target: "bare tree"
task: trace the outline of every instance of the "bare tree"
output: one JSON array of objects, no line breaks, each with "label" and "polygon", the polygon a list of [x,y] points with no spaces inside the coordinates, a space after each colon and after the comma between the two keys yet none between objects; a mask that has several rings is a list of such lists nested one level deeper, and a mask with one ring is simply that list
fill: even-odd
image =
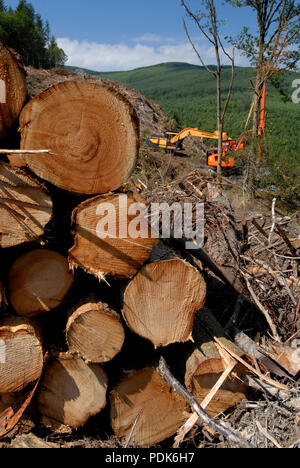
[{"label": "bare tree", "polygon": [[[277,75],[279,71],[295,69],[300,58],[299,46],[300,42],[300,29],[299,25],[300,13],[300,6],[298,0],[227,0],[227,2],[236,7],[249,7],[255,12],[257,20],[257,32],[253,34],[249,32],[249,28],[245,26],[237,37],[233,38],[228,38],[232,44],[244,54],[256,68],[256,78],[253,84],[254,96],[253,119],[253,137],[257,138],[260,120],[260,107],[262,92],[264,85],[269,78]],[[249,160],[247,165],[246,184],[248,188],[248,195],[250,200],[254,197],[255,189],[254,176],[255,178],[255,168],[258,158],[258,150],[261,146],[253,141],[249,154]]]},{"label": "bare tree", "polygon": [[[181,0],[181,4],[184,8],[187,14],[195,23],[204,37],[213,45],[215,52],[217,64],[215,69],[206,65],[199,51],[190,36],[185,20],[184,21],[184,26],[186,34],[191,44],[201,63],[209,73],[215,77],[217,90],[217,125],[219,134],[218,143],[218,161],[217,172],[219,178],[222,173],[222,155],[223,151],[222,146],[222,141],[225,118],[231,96],[234,80],[234,48],[231,55],[227,52],[220,38],[219,29],[221,23],[218,19],[214,0],[202,0],[202,10],[193,13],[186,1]],[[222,107],[222,95],[221,86],[222,76],[221,51],[228,58],[231,64],[231,80],[229,86],[226,101]]]},{"label": "bare tree", "polygon": [[260,100],[264,84],[269,77],[275,74],[280,70],[291,69],[295,68],[300,57],[299,49],[300,39],[299,31],[300,7],[298,0],[227,0],[227,2],[236,7],[249,7],[256,13],[257,21],[257,34],[251,34],[248,27],[244,27],[239,35],[235,38],[229,37],[232,44],[248,57],[250,61],[256,68],[256,78],[254,88],[253,134],[257,135],[259,123]]}]

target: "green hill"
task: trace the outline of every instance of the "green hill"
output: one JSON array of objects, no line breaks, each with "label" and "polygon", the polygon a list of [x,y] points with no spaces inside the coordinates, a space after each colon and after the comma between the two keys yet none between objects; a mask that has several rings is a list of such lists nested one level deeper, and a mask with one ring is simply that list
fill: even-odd
[{"label": "green hill", "polygon": [[[215,79],[202,67],[185,63],[171,62],[148,67],[139,68],[131,71],[109,72],[94,72],[90,70],[82,69],[86,73],[126,83],[160,104],[167,115],[174,118],[180,127],[186,127],[190,126],[212,131],[216,129],[216,92]],[[269,158],[275,165],[280,161],[280,166],[300,170],[300,147],[299,134],[300,118],[299,105],[292,103],[291,99],[293,79],[299,78],[299,74],[287,71],[280,80],[279,87],[268,83],[267,96],[267,122],[266,132],[268,144]],[[225,129],[230,136],[238,137],[244,128],[253,97],[251,82],[254,77],[254,69],[237,67],[235,74],[235,80],[231,102],[227,114]],[[231,76],[231,67],[225,67],[223,73],[223,86],[225,91]],[[73,71],[77,67],[66,67]]]}]

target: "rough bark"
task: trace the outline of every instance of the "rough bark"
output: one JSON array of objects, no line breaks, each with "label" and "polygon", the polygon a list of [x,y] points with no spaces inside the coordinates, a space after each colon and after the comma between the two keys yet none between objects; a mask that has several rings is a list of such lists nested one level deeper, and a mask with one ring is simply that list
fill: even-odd
[{"label": "rough bark", "polygon": [[52,214],[52,202],[50,197],[47,193],[46,189],[23,172],[4,163],[0,163],[0,246],[4,248],[18,245],[27,242],[35,241],[43,235],[46,224],[50,221]]},{"label": "rough bark", "polygon": [[195,312],[203,307],[206,297],[206,284],[198,270],[180,258],[174,258],[169,260],[155,261],[143,267],[127,287],[124,296],[123,316],[129,327],[136,333],[152,342],[155,347],[164,346],[176,342],[185,342],[191,338]]},{"label": "rough bark", "polygon": [[122,381],[111,393],[111,424],[116,435],[128,443],[129,439],[131,445],[142,447],[149,447],[166,439],[174,434],[180,426],[183,421],[183,415],[186,405],[184,399],[174,391],[170,389],[170,387],[159,375],[155,369],[149,368],[140,371]]},{"label": "rough bark", "polygon": [[91,301],[83,304],[79,307],[74,308],[68,320],[66,330],[66,336],[70,351],[78,354],[87,361],[95,363],[103,363],[112,360],[120,351],[123,345],[125,337],[124,329],[119,315],[105,304],[95,301]]},{"label": "rough bark", "polygon": [[20,315],[30,317],[47,312],[59,306],[69,290],[73,281],[73,275],[69,271],[68,263],[66,258],[60,254],[49,250],[36,249],[18,258],[12,266],[9,272],[8,283],[8,289],[10,301],[16,312]]},{"label": "rough bark", "polygon": [[43,357],[42,340],[39,329],[34,322],[25,318],[17,317],[10,317],[0,322],[0,393],[9,393],[21,391],[30,383],[40,378],[43,367]]},{"label": "rough bark", "polygon": [[84,202],[73,212],[73,230],[75,237],[74,245],[69,252],[69,260],[71,265],[81,267],[102,280],[107,274],[119,278],[131,278],[145,262],[149,257],[153,248],[157,245],[158,240],[151,238],[151,231],[148,222],[141,217],[139,229],[145,232],[145,238],[133,238],[130,233],[130,224],[134,219],[133,215],[128,214],[129,210],[134,208],[134,204],[144,201],[134,194],[111,194],[95,197]]},{"label": "rough bark", "polygon": [[4,135],[7,128],[9,128],[15,121],[18,117],[21,111],[25,101],[27,93],[26,82],[26,73],[20,56],[11,49],[5,48],[1,42],[0,44],[0,138]]},{"label": "rough bark", "polygon": [[61,188],[77,193],[90,194],[96,194],[105,193],[117,189],[127,181],[135,165],[139,146],[138,123],[135,111],[127,99],[113,88],[100,83],[80,82],[67,81],[56,85],[43,92],[30,101],[23,110],[20,117],[21,149],[35,150],[44,149],[51,149],[52,155],[26,155],[25,160],[30,169],[42,178]]},{"label": "rough bark", "polygon": [[49,364],[42,379],[40,390],[38,397],[38,409],[41,415],[42,415],[64,425],[74,428],[84,425],[87,420],[92,416],[100,412],[106,405],[106,394],[108,382],[107,377],[101,366],[97,364],[87,364],[81,359],[58,359]]}]

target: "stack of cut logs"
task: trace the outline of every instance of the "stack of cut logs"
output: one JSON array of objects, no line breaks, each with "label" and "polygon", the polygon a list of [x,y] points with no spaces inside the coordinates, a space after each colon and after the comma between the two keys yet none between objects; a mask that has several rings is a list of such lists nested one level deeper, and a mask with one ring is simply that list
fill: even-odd
[{"label": "stack of cut logs", "polygon": [[[135,166],[139,148],[139,124],[134,108],[123,95],[100,81],[67,81],[51,87],[26,103],[26,77],[19,56],[0,45],[0,78],[2,97],[0,105],[0,136],[4,134],[19,117],[22,153],[7,152],[7,159],[0,162],[0,246],[2,283],[0,290],[1,309],[0,316],[0,436],[8,432],[9,410],[17,417],[16,404],[21,414],[29,400],[33,402],[43,423],[57,430],[61,424],[75,429],[85,424],[88,418],[97,414],[100,422],[103,408],[110,404],[110,424],[116,436],[137,446],[149,447],[174,435],[184,422],[189,408],[186,402],[157,372],[154,356],[157,348],[162,351],[173,343],[191,342],[188,354],[182,344],[182,352],[173,357],[173,363],[185,369],[185,384],[201,404],[226,368],[226,360],[213,340],[214,334],[238,355],[242,353],[225,336],[211,313],[204,306],[206,298],[206,283],[197,268],[178,256],[160,259],[158,241],[150,237],[133,239],[126,230],[126,236],[120,236],[133,217],[129,214],[119,213],[120,187],[129,207],[140,200],[134,193],[126,193],[124,186]],[[237,377],[242,368],[229,377],[208,404],[207,410],[213,417],[223,412],[245,397],[246,388]],[[135,339],[141,348],[135,350],[145,367],[131,372],[113,363],[121,356],[125,341]],[[99,222],[107,213],[108,203],[116,209],[116,236],[99,236]],[[119,309],[97,293],[95,276],[102,283],[111,283],[111,298],[121,297]],[[45,233],[49,226],[59,226],[60,236],[49,241]],[[146,220],[140,220],[143,229],[151,229]],[[56,331],[48,336],[48,323]],[[143,355],[143,342],[147,343],[147,355]],[[85,278],[81,289],[78,274]],[[62,345],[58,338],[63,332],[64,338]],[[71,228],[73,240],[68,245]],[[70,218],[63,218],[64,209]]]}]

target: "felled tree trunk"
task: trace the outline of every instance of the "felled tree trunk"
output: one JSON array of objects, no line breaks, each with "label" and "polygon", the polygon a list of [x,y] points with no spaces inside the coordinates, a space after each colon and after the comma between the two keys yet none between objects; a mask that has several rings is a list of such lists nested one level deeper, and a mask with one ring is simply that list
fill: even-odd
[{"label": "felled tree trunk", "polygon": [[61,188],[77,193],[88,194],[94,194],[105,193],[118,188],[127,181],[135,165],[139,147],[138,124],[136,114],[133,107],[125,97],[114,89],[98,82],[79,82],[68,81],[56,85],[43,92],[30,101],[23,110],[20,117],[21,149],[35,150],[42,149],[51,149],[52,155],[25,155],[25,160],[32,171],[42,178]]},{"label": "felled tree trunk", "polygon": [[[192,352],[186,362],[185,383],[188,390],[193,394],[200,404],[205,398],[217,382],[228,365],[220,353],[214,341],[213,336],[217,337],[225,346],[239,356],[244,354],[226,335],[224,331],[213,315],[206,309],[204,309],[197,315],[195,324],[193,336],[195,344]],[[247,373],[247,371],[242,365],[237,364],[230,376],[229,376],[213,398],[206,409],[209,414],[214,417],[234,406],[241,400],[245,398],[247,391],[247,386],[237,377],[243,373]]]},{"label": "felled tree trunk", "polygon": [[71,358],[67,359],[58,359],[52,362],[47,368],[43,377],[38,398],[38,411],[45,417],[67,426],[74,428],[81,426],[92,416],[100,412],[106,405],[106,394],[108,382],[107,377],[100,365],[96,364],[87,364],[80,358]]},{"label": "felled tree trunk", "polygon": [[176,342],[184,342],[190,339],[194,322],[194,314],[203,307],[206,297],[206,284],[198,270],[180,258],[173,258],[169,260],[159,260],[144,266],[130,283],[125,291],[124,298],[123,316],[129,327],[136,333],[152,342],[155,347],[164,346]]},{"label": "felled tree trunk", "polygon": [[46,224],[50,221],[52,214],[52,201],[45,188],[19,169],[10,167],[8,164],[0,163],[0,247],[9,247],[18,245],[27,242],[35,241],[43,235]]},{"label": "felled tree trunk", "polygon": [[34,322],[25,318],[17,317],[10,317],[0,322],[0,393],[8,393],[17,392],[23,389],[30,383],[40,378],[43,367],[43,353],[41,336],[38,328]]},{"label": "felled tree trunk", "polygon": [[68,263],[66,258],[60,254],[49,250],[37,249],[22,256],[17,259],[9,271],[8,286],[9,297],[12,305],[17,313],[24,316],[30,317],[47,312],[59,306],[69,290],[73,281],[73,275],[70,273]]},{"label": "felled tree trunk", "polygon": [[1,42],[0,45],[0,137],[4,135],[7,128],[9,128],[15,121],[18,117],[21,111],[25,101],[27,93],[26,82],[26,73],[20,56],[16,52],[11,49],[5,48]]},{"label": "felled tree trunk", "polygon": [[124,329],[119,315],[105,304],[94,301],[84,303],[81,307],[76,307],[68,319],[66,330],[66,336],[70,351],[77,353],[88,362],[101,363],[112,360],[120,351],[123,345],[125,336]]},{"label": "felled tree trunk", "polygon": [[149,368],[140,371],[122,381],[111,393],[111,423],[116,436],[127,441],[132,433],[130,443],[135,446],[144,447],[149,447],[166,439],[176,433],[184,418],[183,413],[186,406],[185,400],[171,388],[159,375],[155,369]]},{"label": "felled tree trunk", "polygon": [[144,201],[132,193],[127,194],[110,194],[96,197],[88,200],[79,205],[73,214],[73,230],[75,237],[74,245],[69,252],[69,260],[71,265],[80,267],[101,279],[107,275],[111,275],[118,278],[131,278],[145,262],[149,258],[153,248],[157,245],[158,240],[151,237],[151,229],[147,221],[141,215],[138,221],[139,225],[137,229],[143,232],[144,237],[135,239],[135,233],[131,234],[131,223],[136,223],[136,215],[130,215],[128,211],[136,209],[138,204]]}]

